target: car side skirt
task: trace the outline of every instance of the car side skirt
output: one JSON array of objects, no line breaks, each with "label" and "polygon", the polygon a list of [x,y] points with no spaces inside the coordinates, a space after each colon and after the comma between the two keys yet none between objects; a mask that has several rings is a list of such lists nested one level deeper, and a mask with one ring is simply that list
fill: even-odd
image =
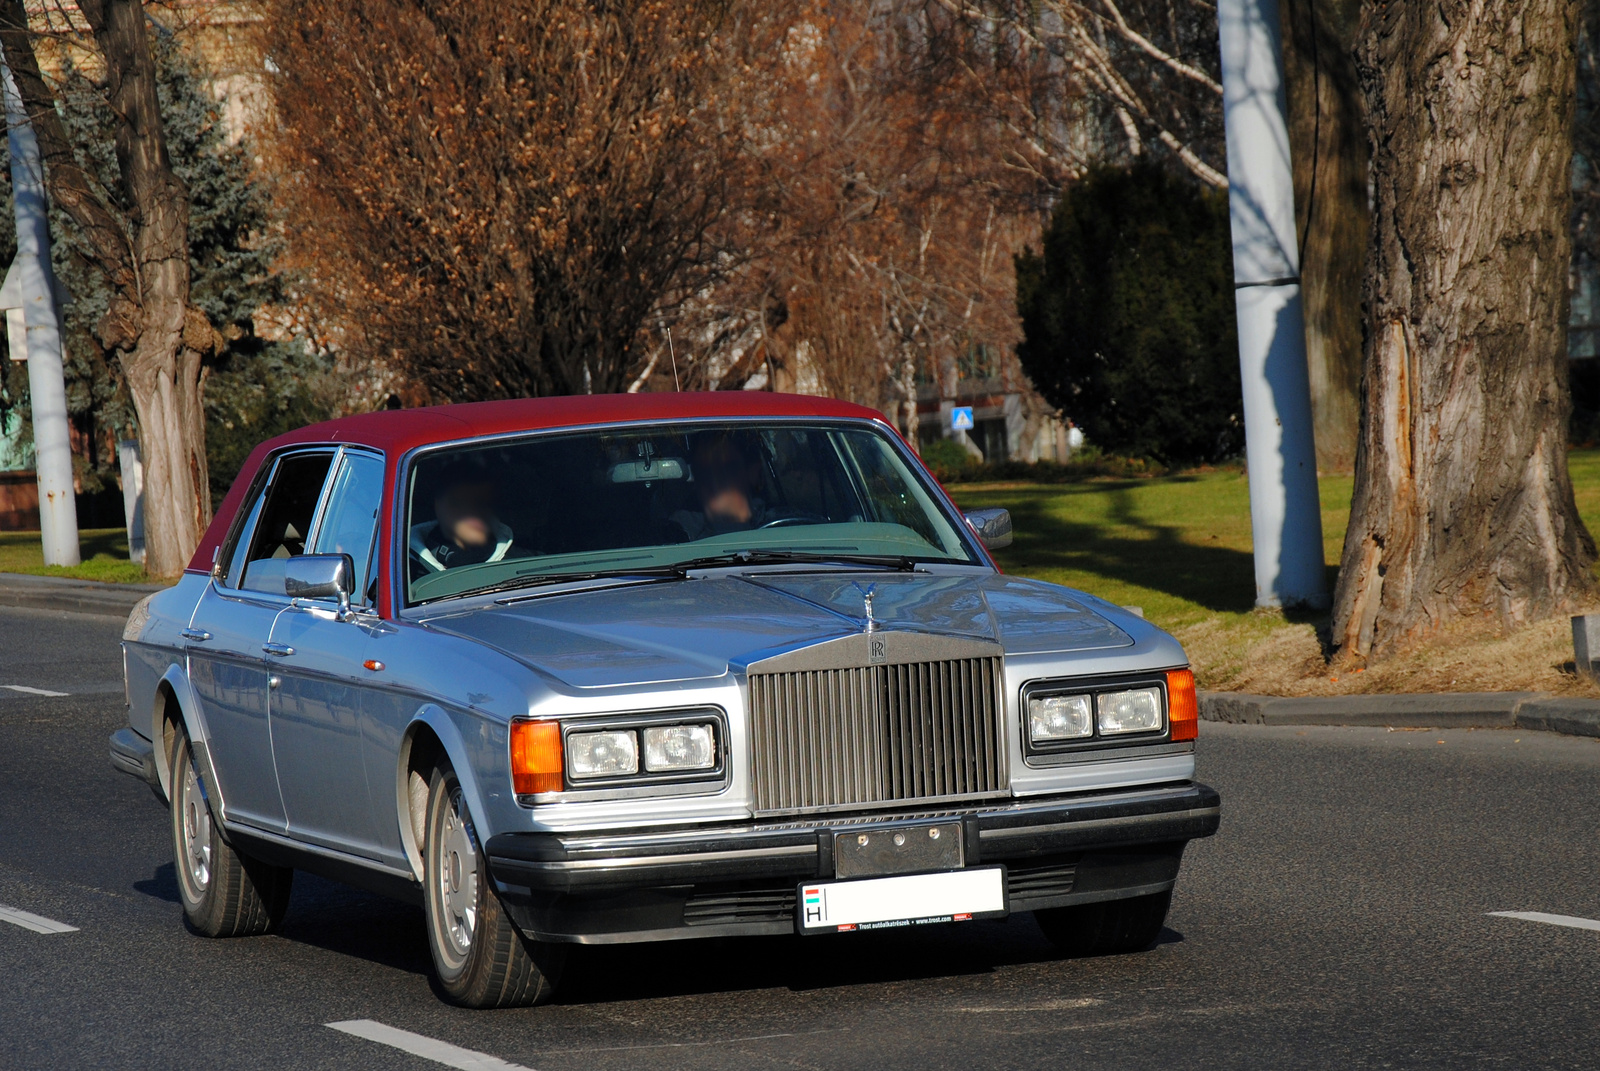
[{"label": "car side skirt", "polygon": [[226,828],[227,839],[241,853],[276,866],[290,867],[357,887],[379,895],[420,906],[423,901],[422,886],[411,873],[387,868],[373,861],[314,847],[273,834],[235,825]]}]

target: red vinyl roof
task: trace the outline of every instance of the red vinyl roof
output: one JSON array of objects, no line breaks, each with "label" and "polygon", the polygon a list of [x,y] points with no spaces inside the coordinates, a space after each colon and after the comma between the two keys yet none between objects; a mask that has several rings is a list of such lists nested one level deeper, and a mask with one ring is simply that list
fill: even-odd
[{"label": "red vinyl roof", "polygon": [[297,444],[334,443],[366,446],[385,452],[392,484],[396,460],[410,449],[434,443],[523,431],[533,431],[609,423],[738,417],[883,419],[877,410],[827,398],[753,391],[728,391],[568,396],[497,401],[365,413],[316,424],[270,439],[255,448],[215,514],[189,565],[189,570],[206,572],[253,477],[266,455],[278,449]]}]

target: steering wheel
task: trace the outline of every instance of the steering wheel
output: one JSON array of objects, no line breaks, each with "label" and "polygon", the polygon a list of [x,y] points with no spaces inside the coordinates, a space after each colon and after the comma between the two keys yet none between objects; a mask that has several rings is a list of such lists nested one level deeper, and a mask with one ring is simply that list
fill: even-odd
[{"label": "steering wheel", "polygon": [[778,518],[759,526],[757,530],[762,530],[772,528],[822,523],[815,519],[801,516],[791,516]]}]

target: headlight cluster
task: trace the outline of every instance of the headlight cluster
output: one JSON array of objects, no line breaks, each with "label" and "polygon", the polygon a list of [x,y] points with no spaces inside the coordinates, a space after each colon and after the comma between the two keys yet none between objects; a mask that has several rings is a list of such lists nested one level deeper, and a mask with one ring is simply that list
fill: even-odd
[{"label": "headlight cluster", "polygon": [[1054,747],[1105,738],[1162,733],[1166,728],[1166,699],[1164,690],[1159,684],[1142,682],[1134,686],[1110,686],[1077,692],[1055,691],[1055,686],[1047,684],[1031,691],[1025,699],[1029,748],[1048,750]]},{"label": "headlight cluster", "polygon": [[625,787],[661,781],[701,780],[721,774],[721,717],[695,718],[692,712],[667,719],[665,715],[604,718],[585,717],[568,721],[516,721],[511,728],[511,764],[515,791],[520,795],[560,791],[567,787]]},{"label": "headlight cluster", "polygon": [[710,724],[651,726],[639,730],[572,732],[566,738],[567,773],[575,780],[591,778],[629,776],[639,773],[642,756],[644,770],[649,773],[660,773],[709,770],[716,765],[714,725]]}]

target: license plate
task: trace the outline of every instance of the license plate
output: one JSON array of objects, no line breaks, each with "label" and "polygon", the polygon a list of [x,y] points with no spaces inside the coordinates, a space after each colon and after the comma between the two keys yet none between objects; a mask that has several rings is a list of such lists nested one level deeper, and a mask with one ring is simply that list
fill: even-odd
[{"label": "license plate", "polygon": [[809,934],[875,930],[1003,916],[1007,913],[1004,868],[994,867],[856,880],[802,884],[797,893],[797,923],[800,933]]}]

